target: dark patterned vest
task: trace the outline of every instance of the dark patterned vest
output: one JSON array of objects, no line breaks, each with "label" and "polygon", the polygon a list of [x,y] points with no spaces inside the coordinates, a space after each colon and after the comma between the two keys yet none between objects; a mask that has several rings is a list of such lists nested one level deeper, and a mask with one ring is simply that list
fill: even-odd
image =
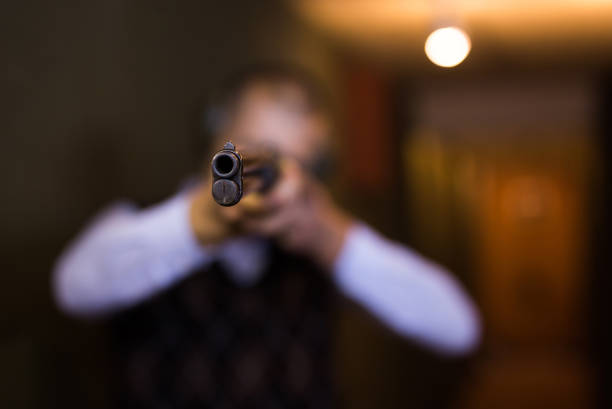
[{"label": "dark patterned vest", "polygon": [[137,307],[118,315],[112,322],[112,351],[118,406],[124,408],[328,408],[333,406],[330,366],[330,327],[331,291],[329,280],[309,262],[274,249],[271,266],[256,286],[238,287],[218,265],[196,273],[173,288]]}]

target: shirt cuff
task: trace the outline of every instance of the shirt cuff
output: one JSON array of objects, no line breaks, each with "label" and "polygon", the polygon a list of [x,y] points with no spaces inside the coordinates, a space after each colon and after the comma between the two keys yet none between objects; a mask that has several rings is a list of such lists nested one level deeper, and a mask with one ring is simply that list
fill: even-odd
[{"label": "shirt cuff", "polygon": [[335,283],[345,294],[358,297],[363,289],[367,288],[367,284],[361,282],[370,278],[363,275],[370,275],[375,272],[365,267],[363,261],[367,264],[370,260],[372,249],[372,244],[378,241],[378,236],[369,228],[362,224],[356,224],[351,228],[346,236],[345,241],[339,254],[335,261],[333,271],[333,275]]}]

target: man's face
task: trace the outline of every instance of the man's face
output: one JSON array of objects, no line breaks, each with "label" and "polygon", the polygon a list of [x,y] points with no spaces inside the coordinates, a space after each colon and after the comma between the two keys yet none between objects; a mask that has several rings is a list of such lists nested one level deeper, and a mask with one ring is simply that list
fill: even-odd
[{"label": "man's face", "polygon": [[225,140],[231,140],[239,147],[270,147],[276,150],[280,155],[292,157],[305,165],[310,165],[317,159],[319,155],[327,150],[329,126],[327,120],[321,115],[309,110],[303,90],[297,85],[290,83],[273,85],[261,82],[252,84],[246,88],[238,102],[230,122],[220,136]]}]

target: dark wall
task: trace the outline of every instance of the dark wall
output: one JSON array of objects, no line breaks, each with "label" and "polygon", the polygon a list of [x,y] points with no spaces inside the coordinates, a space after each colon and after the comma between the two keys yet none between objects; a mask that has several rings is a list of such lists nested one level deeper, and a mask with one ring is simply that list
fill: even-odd
[{"label": "dark wall", "polygon": [[104,327],[68,320],[57,313],[50,295],[50,274],[52,263],[66,243],[98,208],[120,196],[148,204],[172,193],[182,178],[198,169],[203,158],[198,137],[199,113],[204,97],[220,78],[237,66],[254,60],[289,59],[304,63],[328,79],[333,78],[333,62],[319,38],[302,25],[281,1],[183,1],[179,2],[110,0],[93,2],[65,1],[34,1],[4,2],[0,7],[0,48],[4,56],[0,78],[0,131],[2,142],[0,153],[0,185],[2,189],[0,260],[2,266],[0,330],[0,379],[3,407],[107,407]]},{"label": "dark wall", "polygon": [[608,73],[603,76],[600,87],[599,131],[598,146],[600,169],[599,177],[594,181],[595,199],[591,220],[593,233],[592,237],[593,243],[591,257],[592,278],[591,283],[591,291],[593,295],[589,302],[592,346],[591,357],[596,364],[596,389],[598,408],[609,408],[612,404],[612,351],[610,347],[612,340],[612,326],[609,316],[612,305],[610,294],[612,290],[612,255],[610,251],[612,239],[612,219],[610,212],[612,205],[612,186],[610,182],[612,174],[612,73],[608,68]]}]

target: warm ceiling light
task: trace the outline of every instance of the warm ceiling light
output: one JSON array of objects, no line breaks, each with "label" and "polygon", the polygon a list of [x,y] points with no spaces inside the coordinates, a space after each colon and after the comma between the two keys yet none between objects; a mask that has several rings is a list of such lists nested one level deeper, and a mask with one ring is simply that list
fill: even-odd
[{"label": "warm ceiling light", "polygon": [[433,31],[428,37],[425,43],[425,52],[428,58],[436,65],[444,67],[453,67],[459,64],[466,58],[470,51],[471,47],[471,42],[467,34],[462,30],[456,27],[444,27]]}]

